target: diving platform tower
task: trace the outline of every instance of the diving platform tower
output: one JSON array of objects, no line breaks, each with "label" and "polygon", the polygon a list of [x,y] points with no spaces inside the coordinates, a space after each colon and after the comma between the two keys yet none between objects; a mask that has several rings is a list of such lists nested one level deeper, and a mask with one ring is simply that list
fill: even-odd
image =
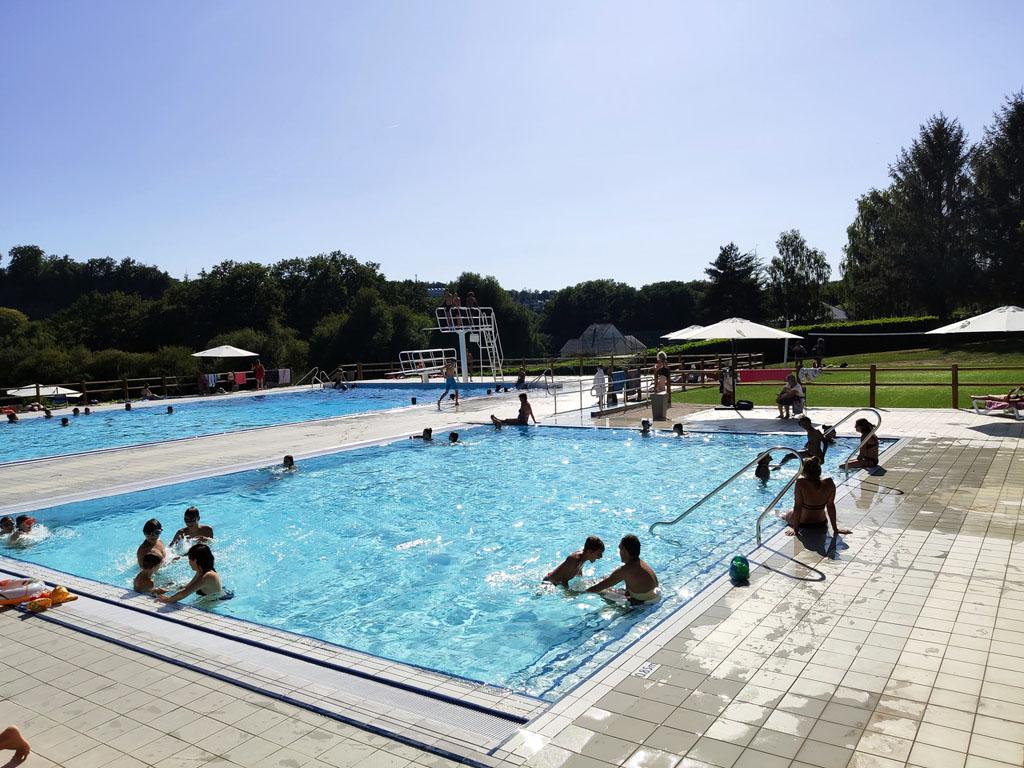
[{"label": "diving platform tower", "polygon": [[458,335],[459,362],[462,382],[468,382],[471,372],[469,364],[469,344],[478,344],[479,356],[474,367],[483,376],[489,376],[498,382],[502,377],[503,353],[494,311],[491,307],[438,307],[436,311],[437,326],[433,329],[442,333],[454,333]]}]

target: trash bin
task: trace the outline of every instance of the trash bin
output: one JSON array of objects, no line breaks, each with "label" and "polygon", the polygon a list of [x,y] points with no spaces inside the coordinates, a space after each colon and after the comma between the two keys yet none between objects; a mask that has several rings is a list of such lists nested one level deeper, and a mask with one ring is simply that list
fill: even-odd
[{"label": "trash bin", "polygon": [[652,410],[652,419],[655,421],[663,421],[668,419],[667,415],[670,405],[670,393],[653,393],[650,395]]}]

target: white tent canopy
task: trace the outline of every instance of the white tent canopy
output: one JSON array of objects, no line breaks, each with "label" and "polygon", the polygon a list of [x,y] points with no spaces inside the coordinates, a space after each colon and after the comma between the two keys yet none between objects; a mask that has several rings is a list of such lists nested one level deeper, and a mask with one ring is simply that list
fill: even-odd
[{"label": "white tent canopy", "polygon": [[708,326],[704,327],[687,334],[686,338],[690,340],[703,339],[701,340],[722,339],[736,340],[743,339],[800,339],[800,336],[749,321],[742,318],[730,318]]},{"label": "white tent canopy", "polygon": [[662,339],[671,340],[681,340],[690,338],[690,334],[702,329],[705,326],[694,324],[683,329],[661,336]]},{"label": "white tent canopy", "polygon": [[930,334],[969,333],[982,333],[1024,331],[1024,309],[1014,306],[1003,306],[982,314],[926,332]]},{"label": "white tent canopy", "polygon": [[62,395],[73,397],[80,397],[81,393],[77,391],[59,386],[47,385],[29,385],[17,389],[7,390],[7,395],[14,397],[33,397],[37,396],[44,397],[51,397]]},{"label": "white tent canopy", "polygon": [[225,358],[248,357],[259,357],[258,353],[251,352],[229,345],[223,345],[192,354],[193,357],[208,358]]}]

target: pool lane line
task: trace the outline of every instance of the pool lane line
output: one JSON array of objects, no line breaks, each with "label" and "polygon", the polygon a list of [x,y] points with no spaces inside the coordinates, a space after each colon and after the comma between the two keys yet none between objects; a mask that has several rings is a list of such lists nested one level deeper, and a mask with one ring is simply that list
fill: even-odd
[{"label": "pool lane line", "polygon": [[[344,674],[375,682],[407,692],[444,702],[451,705],[475,711],[521,725],[528,723],[529,718],[460,699],[450,695],[424,689],[405,683],[377,676],[370,673],[324,660],[305,656],[299,653],[182,620],[154,611],[147,610],[76,588],[76,592],[92,600],[156,618],[181,626],[265,651],[278,654]],[[0,572],[17,578],[38,579],[0,567]],[[48,585],[56,587],[55,583],[43,580]],[[248,622],[266,629],[266,625]],[[479,681],[464,680],[489,685]]]},{"label": "pool lane line", "polygon": [[322,716],[444,758],[474,768],[494,768],[485,763],[427,743],[406,735],[354,719],[328,709],[230,677],[131,643],[105,635],[97,631],[75,625],[42,612],[32,614],[19,605],[17,610],[26,615],[117,646],[198,674],[215,679]]}]

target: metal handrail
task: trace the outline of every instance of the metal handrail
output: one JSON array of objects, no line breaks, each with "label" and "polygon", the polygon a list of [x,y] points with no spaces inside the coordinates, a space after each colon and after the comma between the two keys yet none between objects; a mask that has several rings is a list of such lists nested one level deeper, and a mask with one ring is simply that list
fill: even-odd
[{"label": "metal handrail", "polygon": [[839,426],[860,412],[868,412],[872,413],[876,416],[877,420],[872,429],[860,442],[847,457],[846,461],[841,465],[844,470],[846,480],[850,475],[849,463],[853,458],[877,431],[880,427],[882,422],[882,414],[876,409],[868,407],[861,407],[851,411],[841,419],[834,425],[831,425],[831,431],[835,434]]},{"label": "metal handrail", "polygon": [[[765,450],[713,490],[672,520],[655,522],[648,529],[650,534],[658,535],[655,530],[659,527],[675,525],[716,495],[756,464],[765,456],[778,451],[784,451],[784,458],[791,455],[800,460],[800,455],[798,451],[789,446],[777,445]],[[761,520],[765,515],[791,487],[799,473],[796,473],[787,483],[780,493],[772,500],[758,518],[757,523],[757,529],[758,545],[761,541],[760,534]],[[679,542],[667,537],[661,537],[670,543],[679,544]]]},{"label": "metal handrail", "polygon": [[320,370],[319,366],[314,366],[305,374],[296,381],[292,386],[298,386],[309,377],[312,375],[315,376]]}]

